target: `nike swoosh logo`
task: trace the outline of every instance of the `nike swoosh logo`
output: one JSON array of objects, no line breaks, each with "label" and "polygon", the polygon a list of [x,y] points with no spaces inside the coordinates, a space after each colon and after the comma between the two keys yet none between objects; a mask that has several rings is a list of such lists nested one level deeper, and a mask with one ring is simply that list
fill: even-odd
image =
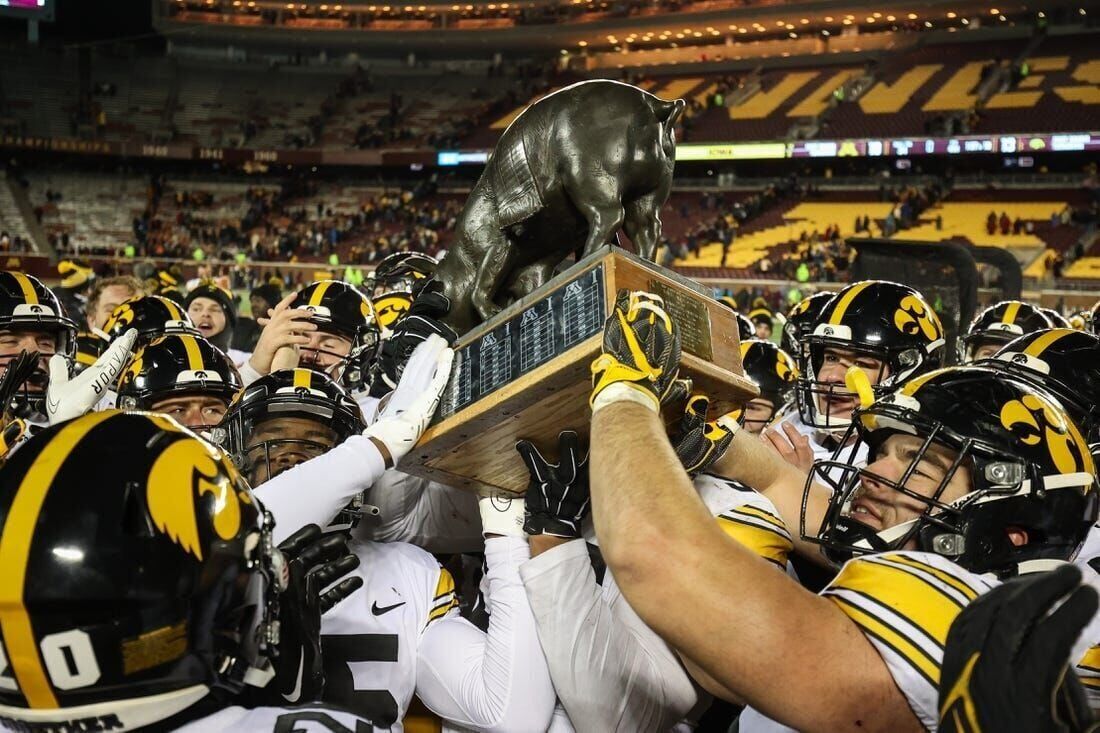
[{"label": "nike swoosh logo", "polygon": [[299,664],[295,686],[289,695],[284,694],[283,697],[290,702],[298,702],[301,696],[301,690],[304,667],[304,653],[299,653]]},{"label": "nike swoosh logo", "polygon": [[371,612],[372,610],[373,615],[378,616],[382,615],[397,608],[406,604],[406,602],[402,602],[392,605],[383,607],[379,607],[376,601],[372,605]]}]

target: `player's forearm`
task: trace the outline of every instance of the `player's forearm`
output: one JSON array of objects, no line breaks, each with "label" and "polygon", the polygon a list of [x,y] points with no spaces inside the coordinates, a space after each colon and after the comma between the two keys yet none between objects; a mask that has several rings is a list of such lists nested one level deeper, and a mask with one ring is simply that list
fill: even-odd
[{"label": "player's forearm", "polygon": [[369,501],[379,509],[379,516],[364,519],[357,530],[359,536],[382,542],[408,542],[434,553],[479,552],[483,549],[482,528],[476,494],[449,487],[392,469],[387,471],[372,486]]},{"label": "player's forearm", "polygon": [[286,471],[256,488],[256,495],[275,518],[274,538],[277,544],[305,525],[312,523],[324,527],[331,523],[341,509],[348,505],[354,496],[372,485],[385,471],[384,459],[378,449],[368,437],[354,436],[330,451]]}]

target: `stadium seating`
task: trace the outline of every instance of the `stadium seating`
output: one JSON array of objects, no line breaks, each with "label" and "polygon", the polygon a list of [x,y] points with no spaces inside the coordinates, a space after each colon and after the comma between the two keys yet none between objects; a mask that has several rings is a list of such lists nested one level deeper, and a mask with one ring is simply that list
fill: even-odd
[{"label": "stadium seating", "polygon": [[[147,206],[148,178],[120,173],[95,173],[49,172],[31,175],[29,195],[33,205],[43,208],[42,223],[46,233],[60,241],[63,234],[68,234],[71,251],[78,252],[94,248],[106,248],[119,249],[133,240],[133,220],[141,215]],[[46,201],[46,190],[61,194],[60,200],[52,203]]]}]

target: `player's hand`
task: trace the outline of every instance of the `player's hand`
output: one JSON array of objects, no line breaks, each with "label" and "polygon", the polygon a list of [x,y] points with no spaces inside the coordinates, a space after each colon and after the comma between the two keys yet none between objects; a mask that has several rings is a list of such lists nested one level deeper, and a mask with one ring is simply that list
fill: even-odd
[{"label": "player's hand", "polygon": [[1082,684],[1067,663],[1075,640],[1098,609],[1097,591],[1081,583],[1081,571],[1069,564],[1051,571],[1039,572],[1014,579],[984,594],[964,608],[953,623],[948,634],[939,682],[940,732],[956,733],[1007,731],[1026,733],[1083,731],[1091,728],[1092,718]]},{"label": "player's hand", "polygon": [[405,315],[393,324],[390,334],[382,341],[377,355],[370,369],[370,395],[380,398],[395,388],[414,350],[433,334],[443,338],[447,345],[453,345],[458,337],[457,333],[440,319],[450,311],[450,300],[441,293],[441,285],[433,281],[426,286],[416,298]]},{"label": "player's hand", "polygon": [[[282,349],[288,349],[296,354],[299,348],[309,343],[308,332],[315,331],[318,327],[309,320],[313,314],[309,311],[301,308],[293,309],[288,306],[297,296],[296,292],[288,295],[273,308],[268,310],[268,317],[256,317],[257,324],[263,327],[249,363],[260,375],[266,375],[274,371],[273,362],[277,353]],[[285,358],[280,361],[286,362]]]},{"label": "player's hand", "polygon": [[722,416],[713,421],[707,422],[706,418],[710,400],[705,395],[699,394],[692,396],[688,401],[682,418],[674,445],[677,456],[689,475],[693,476],[706,470],[725,453],[740,425],[729,415]]},{"label": "player's hand", "polygon": [[681,351],[679,330],[665,311],[661,297],[645,292],[620,290],[613,311],[604,325],[602,353],[592,364],[593,386],[590,403],[594,412],[611,403],[624,400],[637,402],[657,411],[666,400],[678,376]]},{"label": "player's hand", "polygon": [[93,408],[113,385],[129,360],[130,353],[137,336],[137,330],[130,329],[120,337],[89,367],[70,380],[69,363],[62,355],[56,354],[49,359],[49,382],[46,399],[46,410],[49,423],[53,425],[81,416]]},{"label": "player's hand", "polygon": [[378,418],[363,434],[382,446],[387,467],[393,467],[412,449],[432,419],[449,378],[454,352],[442,337],[433,334],[416,347],[403,372],[401,378]]},{"label": "player's hand", "polygon": [[549,535],[573,539],[581,536],[581,524],[590,511],[590,498],[588,468],[588,452],[581,453],[578,436],[575,431],[567,430],[559,434],[558,462],[552,465],[529,440],[521,440],[515,444],[530,474],[529,486],[525,496],[525,512],[524,531],[530,535]]},{"label": "player's hand", "polygon": [[[279,616],[280,636],[274,679],[270,685],[284,700],[295,703],[319,700],[325,687],[320,642],[321,615],[363,585],[363,578],[355,576],[336,582],[354,570],[359,564],[359,558],[349,552],[342,534],[323,535],[317,525],[307,525],[290,536],[279,547],[287,567],[288,583],[279,600]],[[333,588],[323,591],[335,583]]]},{"label": "player's hand", "polygon": [[784,422],[777,426],[765,429],[761,434],[761,440],[776,451],[785,461],[805,473],[809,473],[814,463],[814,455],[808,436],[802,434],[789,422]]}]

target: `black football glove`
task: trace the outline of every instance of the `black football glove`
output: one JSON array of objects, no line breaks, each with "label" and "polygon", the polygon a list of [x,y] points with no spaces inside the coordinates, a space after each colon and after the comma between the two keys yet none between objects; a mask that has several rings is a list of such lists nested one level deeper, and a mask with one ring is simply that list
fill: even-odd
[{"label": "black football glove", "polygon": [[673,391],[678,374],[681,351],[679,330],[665,311],[660,297],[646,292],[619,290],[612,314],[606,320],[603,334],[602,353],[591,365],[593,384],[590,403],[594,411],[612,402],[623,400],[637,401],[657,411]]},{"label": "black football glove", "polygon": [[705,395],[695,394],[688,401],[676,437],[673,443],[677,456],[689,475],[693,476],[706,470],[725,453],[733,439],[733,435],[739,427],[734,419],[724,416],[710,422],[706,421],[709,399]]},{"label": "black football glove", "polygon": [[590,500],[587,452],[581,457],[578,435],[575,431],[567,430],[559,434],[558,464],[550,464],[530,441],[524,440],[517,442],[516,447],[530,473],[530,482],[525,497],[525,512],[524,531],[530,535],[550,535],[573,539],[581,536],[581,523],[589,512]]},{"label": "black football glove", "polygon": [[286,539],[279,547],[287,565],[288,583],[279,600],[280,639],[275,667],[276,677],[267,689],[273,688],[285,700],[293,703],[319,700],[324,690],[324,678],[321,654],[320,635],[321,616],[364,584],[360,576],[343,579],[327,592],[323,590],[359,566],[359,558],[348,551],[344,536],[337,534],[323,535],[318,525],[307,525]]},{"label": "black football glove", "polygon": [[[1016,733],[1069,732],[1092,730],[1092,717],[1081,681],[1067,664],[1074,641],[1098,609],[1097,591],[1081,584],[1081,572],[1070,564],[1051,571],[1040,572],[1011,580],[979,597],[962,610],[951,626],[946,643],[939,684],[940,732],[969,733],[1012,731]],[[1064,599],[1064,603],[1051,613],[1051,609]]]},{"label": "black football glove", "polygon": [[380,398],[395,388],[404,367],[416,347],[434,333],[442,337],[452,346],[458,338],[457,333],[440,319],[450,311],[450,300],[442,294],[442,286],[435,280],[422,288],[406,314],[393,324],[392,333],[381,343],[377,356],[370,369],[370,395]]}]

